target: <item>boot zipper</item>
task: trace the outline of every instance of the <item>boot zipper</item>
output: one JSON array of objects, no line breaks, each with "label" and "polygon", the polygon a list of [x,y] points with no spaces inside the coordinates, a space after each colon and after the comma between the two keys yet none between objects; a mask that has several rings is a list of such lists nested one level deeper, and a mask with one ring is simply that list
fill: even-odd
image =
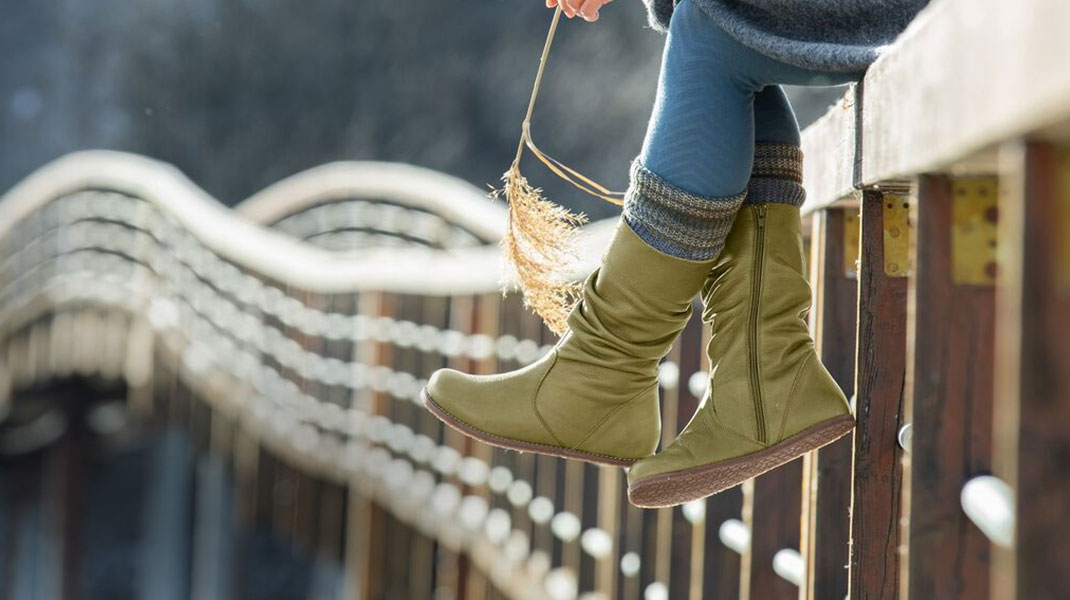
[{"label": "boot zipper", "polygon": [[762,443],[766,443],[766,428],[758,358],[758,325],[763,272],[766,235],[765,227],[766,205],[751,205],[756,217],[757,230],[754,243],[754,253],[751,276],[750,320],[749,325],[749,351],[748,355],[752,398],[754,406],[758,440]]}]

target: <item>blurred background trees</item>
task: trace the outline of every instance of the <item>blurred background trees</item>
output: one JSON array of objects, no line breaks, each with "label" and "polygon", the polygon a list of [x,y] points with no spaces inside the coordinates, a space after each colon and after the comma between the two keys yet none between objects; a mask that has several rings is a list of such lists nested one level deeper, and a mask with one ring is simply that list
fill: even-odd
[{"label": "blurred background trees", "polygon": [[[0,11],[0,186],[5,190],[40,165],[66,152],[88,148],[110,148],[146,154],[172,163],[224,203],[233,204],[278,179],[310,167],[334,160],[388,160],[419,164],[462,177],[479,186],[495,184],[512,158],[537,61],[551,13],[537,0],[392,0],[385,2],[342,0],[155,0],[124,1],[7,0]],[[560,32],[535,120],[534,135],[545,151],[617,190],[626,187],[628,165],[638,151],[653,98],[663,37],[648,28],[642,4],[624,0],[604,9],[600,23],[565,22]],[[616,208],[571,192],[533,165],[524,169],[558,201],[598,218],[612,215]],[[837,91],[793,93],[802,121],[818,116]]]}]

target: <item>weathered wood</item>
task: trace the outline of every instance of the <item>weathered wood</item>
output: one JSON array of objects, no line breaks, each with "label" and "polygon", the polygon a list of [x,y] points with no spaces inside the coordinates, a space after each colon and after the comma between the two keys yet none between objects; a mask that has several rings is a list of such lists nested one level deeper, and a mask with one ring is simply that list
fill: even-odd
[{"label": "weathered wood", "polygon": [[191,597],[207,600],[222,600],[233,596],[232,582],[234,578],[232,572],[236,564],[235,556],[233,519],[233,488],[228,485],[225,465],[219,456],[207,455],[196,459],[194,520],[192,535],[191,570],[190,577]]},{"label": "weathered wood", "polygon": [[607,556],[596,560],[595,591],[608,598],[618,597],[617,578],[617,571],[619,567],[619,529],[622,497],[618,492],[623,484],[622,469],[610,466],[599,466],[599,491],[598,526],[609,535],[612,547]]},{"label": "weathered wood", "polygon": [[[483,294],[477,298],[471,333],[482,333],[497,339],[499,334],[500,314],[502,303],[500,293]],[[465,598],[481,600],[486,597],[491,585],[486,574],[480,568],[469,568],[465,589]],[[469,359],[468,372],[480,374],[488,374],[507,370],[493,356],[483,360]],[[491,446],[469,440],[468,454],[488,464],[492,462],[495,449]],[[476,494],[489,501],[489,494],[484,486],[476,490],[462,482],[458,482],[464,494]],[[553,547],[547,528],[543,528],[547,539],[543,540],[546,546]],[[550,487],[554,484],[550,473]],[[474,566],[473,562],[469,559],[468,565]]]},{"label": "weathered wood", "polygon": [[1062,58],[1070,55],[1070,37],[1063,34],[1062,25],[1070,21],[1070,4],[1062,0],[1031,0],[1027,2],[1004,2],[1000,0],[947,0],[931,3],[902,37],[868,71],[864,81],[862,182],[868,184],[938,169],[968,157],[996,143],[1046,127],[1064,125],[1070,120],[1070,70],[1063,68]]},{"label": "weathered wood", "polygon": [[382,571],[383,563],[382,542],[384,525],[386,518],[385,511],[375,505],[368,497],[362,495],[352,484],[347,493],[347,525],[345,558],[346,572],[345,597],[349,600],[359,600],[382,597],[383,581]]},{"label": "weathered wood", "polygon": [[[727,547],[721,542],[719,534],[721,525],[728,519],[741,519],[742,509],[742,496],[741,485],[706,498],[706,511],[702,534],[704,545],[701,566],[701,585],[699,598],[706,600],[738,600],[740,592],[741,555]],[[709,371],[709,360],[704,351],[708,345],[711,337],[711,329],[707,327],[702,328],[701,362],[702,368]],[[680,385],[687,386],[687,379],[681,379]],[[691,590],[693,598],[695,588]]]},{"label": "weathered wood", "polygon": [[1070,539],[1066,526],[1067,507],[1070,503],[1070,479],[1065,475],[1070,453],[1070,298],[1070,172],[1070,150],[1042,143],[1031,143],[1007,148],[1007,170],[1013,173],[1003,209],[1001,239],[1007,259],[998,304],[997,385],[993,457],[995,473],[1016,489],[1016,550],[999,552],[994,570],[994,597],[1052,600],[1070,597],[1070,580],[1063,575],[1070,571]]},{"label": "weathered wood", "polygon": [[899,550],[899,525],[902,473],[897,438],[904,391],[907,278],[887,276],[884,266],[883,194],[875,191],[864,191],[862,199],[855,407],[857,425],[853,437],[852,472],[851,547],[849,577],[850,597],[855,600],[898,600],[900,563]]},{"label": "weathered wood", "polygon": [[[675,422],[663,422],[663,427],[670,428],[673,437],[687,425],[698,406],[699,399],[690,392],[688,383],[692,375],[702,370],[702,357],[706,356],[703,342],[703,324],[701,320],[701,308],[696,308],[695,312],[685,327],[670,353],[669,359],[678,365],[679,373],[677,385],[663,393],[663,402],[674,402]],[[693,545],[694,525],[685,518],[681,509],[671,511],[671,563],[668,584],[670,598],[688,598],[696,580],[701,590],[701,571],[693,572],[691,557]]]},{"label": "weathered wood", "polygon": [[742,492],[738,486],[707,499],[706,509],[705,540],[702,596],[702,600],[737,600],[740,595],[740,555],[722,544],[719,537],[720,526],[728,519],[739,519],[742,512]]},{"label": "weathered wood", "polygon": [[751,543],[742,561],[742,576],[746,581],[740,596],[741,600],[758,600],[797,599],[800,591],[796,586],[777,575],[773,569],[773,557],[780,549],[799,549],[802,463],[800,458],[754,479],[743,487],[743,521],[751,530]]},{"label": "weathered wood", "polygon": [[[909,595],[913,598],[988,598],[988,539],[970,523],[960,507],[959,493],[969,478],[990,471],[991,415],[994,327],[994,287],[990,285],[963,285],[953,281],[953,255],[964,251],[952,247],[952,229],[967,227],[975,234],[981,230],[980,224],[955,222],[955,205],[975,201],[962,185],[953,190],[954,180],[944,175],[921,176],[918,184],[914,252],[914,274],[911,285],[907,338],[907,386],[905,418],[912,426],[909,492]],[[994,221],[997,213],[990,210],[985,217]]]},{"label": "weathered wood", "polygon": [[146,533],[143,551],[145,569],[141,572],[138,584],[139,598],[150,599],[177,599],[189,597],[190,552],[188,546],[192,495],[192,448],[180,431],[171,430],[163,432],[153,451],[154,456],[149,471],[151,479],[147,487],[142,526]]},{"label": "weathered wood", "polygon": [[858,147],[856,143],[856,124],[859,112],[860,88],[852,84],[843,98],[830,107],[825,115],[806,128],[802,135],[803,165],[803,183],[808,197],[803,207],[804,214],[809,214],[843,199],[853,197],[856,174],[856,158]]},{"label": "weathered wood", "polygon": [[[803,514],[800,547],[807,564],[805,597],[814,600],[844,597],[847,592],[849,541],[850,480],[852,436],[847,436],[803,458]],[[846,394],[850,395],[854,389],[855,337],[857,298],[857,275],[853,268],[856,257],[848,256],[848,236],[857,235],[857,230],[848,225],[848,209],[827,209],[815,214],[812,248],[811,279],[815,293],[812,327],[819,356]]]}]

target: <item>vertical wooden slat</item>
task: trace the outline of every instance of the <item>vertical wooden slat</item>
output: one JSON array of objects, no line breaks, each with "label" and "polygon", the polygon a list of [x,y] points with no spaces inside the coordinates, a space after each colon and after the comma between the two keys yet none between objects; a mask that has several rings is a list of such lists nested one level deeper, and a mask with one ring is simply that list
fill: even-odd
[{"label": "vertical wooden slat", "polygon": [[[915,273],[911,280],[907,340],[908,378],[906,413],[912,428],[909,492],[909,597],[914,598],[988,598],[988,540],[970,523],[960,507],[959,492],[972,476],[987,473],[990,469],[994,289],[993,285],[969,285],[953,282],[953,254],[962,250],[952,249],[955,203],[972,202],[965,187],[957,187],[950,177],[930,174],[919,179],[914,251]],[[958,225],[977,231],[980,227],[967,223]],[[986,217],[995,221],[995,212]]]},{"label": "vertical wooden slat", "polygon": [[883,194],[877,191],[864,191],[862,196],[855,404],[857,423],[853,438],[852,473],[851,546],[849,578],[850,596],[853,600],[899,600],[899,526],[902,473],[897,438],[904,391],[907,278],[888,276],[884,268],[884,239]]},{"label": "vertical wooden slat", "polygon": [[754,479],[751,485],[744,489],[743,521],[751,531],[751,543],[742,564],[746,570],[742,575],[749,583],[741,593],[740,600],[759,600],[796,599],[800,592],[795,585],[779,577],[773,570],[773,556],[782,549],[799,549],[802,461],[798,459]]},{"label": "vertical wooden slat", "polygon": [[235,551],[233,544],[232,516],[233,490],[226,482],[226,467],[219,456],[207,455],[196,459],[194,520],[192,534],[191,597],[207,600],[222,600],[233,596],[231,585]]},{"label": "vertical wooden slat", "polygon": [[[706,511],[704,527],[704,542],[702,572],[702,589],[700,597],[704,600],[736,600],[740,597],[741,569],[741,555],[721,543],[719,532],[723,523],[730,519],[740,519],[742,514],[742,485],[706,498]],[[701,368],[708,372],[710,365],[705,351],[711,338],[711,329],[703,326],[701,347],[693,351],[699,353]],[[687,386],[688,380],[681,378],[681,385]]]},{"label": "vertical wooden slat", "polygon": [[[370,498],[364,495],[356,482],[349,482],[347,497],[345,556],[346,570],[346,597],[352,600],[381,597],[385,585],[383,573],[383,549],[386,515]],[[382,344],[368,340],[355,344],[353,361],[371,366],[385,364]],[[371,414],[382,414],[388,407],[382,394],[366,389],[353,393],[352,405]],[[381,315],[384,303],[382,294],[374,292],[362,292],[357,299],[357,311],[370,319]]]},{"label": "vertical wooden slat", "polygon": [[[499,293],[481,295],[477,300],[471,330],[465,333],[481,333],[497,339],[500,320],[501,301]],[[487,597],[491,586],[486,574],[470,562],[465,597],[471,600],[481,600]],[[466,359],[467,365],[465,370],[472,373],[487,374],[502,370],[493,356],[484,360]],[[488,445],[468,440],[469,454],[488,464],[492,463],[494,448]],[[463,494],[476,493],[490,501],[485,487],[476,490],[467,485],[461,485]],[[552,540],[543,540],[546,548],[552,548]]]},{"label": "vertical wooden slat", "polygon": [[[699,399],[690,393],[688,383],[692,375],[701,370],[705,347],[703,345],[703,325],[699,308],[687,323],[670,352],[669,359],[677,364],[679,369],[679,383],[664,394],[666,403],[673,402],[674,420],[662,422],[669,444],[687,424],[697,408]],[[692,587],[692,578],[701,576],[701,572],[693,574],[691,557],[694,533],[694,526],[685,517],[680,508],[671,510],[671,564],[667,582],[670,598],[688,598]]]},{"label": "vertical wooden slat", "polygon": [[[469,561],[466,556],[453,552],[440,544],[436,559],[436,588],[442,592],[448,591],[458,598],[466,598],[466,584],[468,577]],[[456,296],[450,298],[449,309],[449,329],[467,334],[474,332],[477,317],[478,299],[473,296]],[[449,426],[442,429],[442,437],[439,443],[455,450],[462,455],[467,455],[474,442]],[[463,357],[451,357],[448,362],[449,367],[464,371],[470,369],[470,361]]]},{"label": "vertical wooden slat", "polygon": [[382,510],[377,508],[370,499],[361,495],[352,484],[348,494],[346,546],[346,600],[362,600],[382,597],[381,592],[382,588],[381,573],[383,556],[381,544],[385,515]]},{"label": "vertical wooden slat", "polygon": [[[857,237],[857,209],[833,208],[816,213],[811,248],[811,276],[815,297],[811,328],[820,358],[845,393],[850,395],[854,387],[854,357],[857,299],[856,256],[850,256],[851,237]],[[814,600],[845,597],[847,592],[849,537],[850,480],[852,436],[848,435],[832,444],[804,457],[803,496],[804,505],[801,536],[801,552],[807,564],[805,599]]]},{"label": "vertical wooden slat", "polygon": [[[435,572],[434,567],[436,544],[432,538],[418,535],[413,544],[412,569],[410,587],[413,597],[432,597],[434,588]],[[417,323],[441,329],[448,329],[448,315],[449,305],[447,299],[423,297],[420,300],[420,308]],[[412,424],[415,431],[438,441],[441,435],[442,425],[432,414],[425,410],[420,410],[417,417],[417,422]],[[427,379],[433,371],[444,365],[444,357],[437,351],[419,353],[416,376],[421,379]]]},{"label": "vertical wooden slat", "polygon": [[[670,596],[685,597],[690,587],[689,575],[690,526],[678,509],[663,508],[651,511],[650,522],[643,527],[652,533],[645,545],[642,585],[645,589],[654,583],[664,584],[669,590]],[[679,367],[678,385],[661,389],[662,403],[662,437],[660,447],[664,448],[673,441],[694,410],[695,405],[686,389],[689,377],[699,368],[698,361],[688,357],[682,361],[685,335],[687,339],[694,340],[697,333],[701,331],[701,321],[697,325],[693,319],[682,333],[680,341],[672,347],[666,359]]]},{"label": "vertical wooden slat", "polygon": [[1009,192],[1004,201],[1001,240],[1006,250],[1005,274],[998,304],[997,383],[993,456],[995,473],[1016,489],[1016,550],[998,552],[993,581],[995,597],[1049,600],[1070,598],[1070,539],[1066,526],[1067,508],[1070,504],[1070,478],[1066,474],[1070,444],[1070,320],[1070,150],[1036,142],[1008,147],[1004,157],[1013,182],[1006,182]]},{"label": "vertical wooden slat", "polygon": [[608,556],[598,559],[595,576],[595,590],[607,598],[618,598],[616,576],[619,563],[619,543],[618,530],[620,519],[620,506],[621,496],[618,491],[622,485],[622,470],[618,468],[609,466],[599,466],[599,473],[598,526],[607,533],[612,541],[613,546]]},{"label": "vertical wooden slat", "polygon": [[735,600],[740,597],[741,556],[721,543],[719,535],[720,526],[728,519],[740,519],[742,512],[742,489],[738,486],[707,499],[703,576],[703,589],[701,599],[706,600]]},{"label": "vertical wooden slat", "polygon": [[169,430],[162,433],[154,449],[154,455],[149,472],[151,479],[147,487],[143,526],[145,533],[143,569],[140,574],[139,598],[157,600],[180,599],[189,597],[189,581],[190,565],[189,538],[192,494],[192,449],[179,431]]}]

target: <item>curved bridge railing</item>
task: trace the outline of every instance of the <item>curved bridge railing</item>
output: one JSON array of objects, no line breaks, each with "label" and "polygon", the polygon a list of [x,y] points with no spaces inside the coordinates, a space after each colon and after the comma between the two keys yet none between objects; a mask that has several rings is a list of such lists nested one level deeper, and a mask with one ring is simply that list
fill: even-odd
[{"label": "curved bridge railing", "polygon": [[[88,408],[100,432],[120,414],[186,428],[200,450],[230,462],[243,518],[267,524],[295,544],[342,561],[347,598],[808,598],[1065,598],[1070,592],[1060,574],[1070,554],[1063,528],[1070,492],[1065,475],[1070,362],[1070,224],[1070,87],[1062,69],[1042,72],[1046,86],[1018,86],[1009,62],[990,57],[999,70],[977,70],[974,54],[1025,48],[1031,70],[1058,52],[1040,52],[1017,36],[1065,45],[1065,35],[1037,33],[1067,21],[1065,2],[1029,0],[1034,16],[995,0],[936,1],[866,76],[866,81],[805,133],[811,235],[812,328],[822,360],[853,399],[859,424],[853,435],[730,491],[674,510],[643,511],[627,505],[621,470],[491,449],[446,430],[417,404],[425,377],[442,365],[485,374],[515,368],[537,359],[554,340],[513,293],[502,295],[499,251],[505,211],[466,183],[411,167],[370,163],[328,165],[279,182],[231,212],[170,167],[146,158],[109,152],[77,153],[43,167],[0,199],[0,455],[23,454],[64,434],[66,413],[55,405],[25,402],[28,390],[77,377],[125,394],[122,404]],[[704,329],[696,319],[687,326],[660,370],[666,439],[686,423],[705,390]],[[933,53],[963,66],[959,88],[924,80],[914,101],[896,102]],[[614,225],[612,219],[588,226],[584,254],[592,268]],[[998,102],[972,103],[993,76],[1002,76]],[[960,105],[970,107],[984,131],[947,129],[961,120]]]}]

